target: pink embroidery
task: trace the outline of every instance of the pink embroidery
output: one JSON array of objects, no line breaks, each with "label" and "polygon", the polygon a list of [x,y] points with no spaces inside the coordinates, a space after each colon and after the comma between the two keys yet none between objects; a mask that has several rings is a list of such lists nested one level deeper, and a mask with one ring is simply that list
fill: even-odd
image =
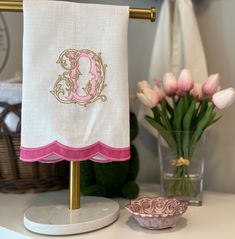
[{"label": "pink embroidery", "polygon": [[[81,161],[89,159],[100,162],[123,161],[130,159],[130,147],[122,148],[114,148],[104,144],[101,142],[97,142],[89,146],[81,148],[73,148],[62,144],[54,140],[54,142],[42,147],[32,148],[21,147],[20,155],[20,159],[23,161],[32,162],[36,161],[47,162],[55,162],[63,160],[76,161]],[[98,160],[94,158],[97,156],[101,156],[105,158],[104,160]]]},{"label": "pink embroidery", "polygon": [[69,103],[76,103],[85,106],[98,100],[106,101],[107,97],[101,94],[103,89],[107,85],[104,83],[105,79],[105,75],[106,65],[103,64],[101,56],[101,52],[97,54],[90,50],[85,49],[81,50],[69,49],[62,52],[57,62],[66,70],[63,74],[59,76],[51,92],[60,102],[68,104]]}]

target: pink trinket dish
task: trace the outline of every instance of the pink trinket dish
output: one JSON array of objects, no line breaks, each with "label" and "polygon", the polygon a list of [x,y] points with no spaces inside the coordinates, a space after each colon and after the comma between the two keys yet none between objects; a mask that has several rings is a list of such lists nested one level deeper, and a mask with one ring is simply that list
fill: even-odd
[{"label": "pink trinket dish", "polygon": [[133,216],[138,222],[140,226],[150,229],[158,229],[171,228],[175,227],[178,221],[180,216],[187,210],[188,202],[180,201],[173,197],[160,196],[158,197],[150,198],[146,197],[130,201],[125,207]]}]

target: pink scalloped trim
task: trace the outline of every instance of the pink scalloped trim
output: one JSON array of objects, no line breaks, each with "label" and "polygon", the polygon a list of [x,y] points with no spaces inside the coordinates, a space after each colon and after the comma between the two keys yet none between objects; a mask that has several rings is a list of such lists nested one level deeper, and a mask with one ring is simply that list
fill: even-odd
[{"label": "pink scalloped trim", "polygon": [[[34,148],[21,147],[20,152],[20,160],[28,162],[34,162],[36,161],[52,163],[53,162],[57,162],[62,160],[75,161],[81,161],[89,159],[99,162],[124,161],[130,159],[130,147],[120,148],[114,148],[104,144],[101,142],[97,142],[91,145],[81,148],[73,148],[62,144],[56,141],[55,141],[47,145]],[[94,157],[101,156],[105,158],[104,160],[99,160]],[[53,160],[49,159],[53,157]]]}]

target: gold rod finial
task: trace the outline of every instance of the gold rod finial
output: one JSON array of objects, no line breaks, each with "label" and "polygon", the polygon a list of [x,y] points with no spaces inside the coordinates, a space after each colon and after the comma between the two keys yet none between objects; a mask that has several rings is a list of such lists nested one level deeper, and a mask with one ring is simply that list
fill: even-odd
[{"label": "gold rod finial", "polygon": [[152,22],[154,22],[156,19],[156,8],[154,7],[149,8],[151,9],[143,8],[130,8],[129,10],[130,16],[130,18],[141,19],[147,19],[151,21]]}]

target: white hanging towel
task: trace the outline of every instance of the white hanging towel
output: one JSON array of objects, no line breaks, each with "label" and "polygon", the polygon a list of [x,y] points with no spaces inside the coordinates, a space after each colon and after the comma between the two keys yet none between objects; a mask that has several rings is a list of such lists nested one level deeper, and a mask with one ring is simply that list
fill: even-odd
[{"label": "white hanging towel", "polygon": [[[192,0],[178,0],[174,1],[170,0],[165,0],[162,5],[157,28],[152,54],[152,57],[149,72],[149,81],[151,84],[154,79],[159,80],[163,80],[163,75],[167,72],[173,72],[178,77],[181,70],[185,68],[189,69],[191,72],[193,77],[197,83],[201,83],[208,79],[208,75],[206,61],[196,17],[194,12]],[[151,125],[147,123],[144,117],[147,114],[151,114],[151,112],[141,105],[138,115],[139,122],[152,134],[157,137],[158,133]]]},{"label": "white hanging towel", "polygon": [[129,108],[128,85],[127,40],[129,8],[125,6],[116,6],[74,3],[70,2],[46,1],[39,0],[35,1],[27,0],[24,4],[23,90],[22,111],[21,160],[28,161],[55,162],[61,160],[72,160],[77,161],[89,159],[101,162],[129,160],[130,156],[129,133]]}]

